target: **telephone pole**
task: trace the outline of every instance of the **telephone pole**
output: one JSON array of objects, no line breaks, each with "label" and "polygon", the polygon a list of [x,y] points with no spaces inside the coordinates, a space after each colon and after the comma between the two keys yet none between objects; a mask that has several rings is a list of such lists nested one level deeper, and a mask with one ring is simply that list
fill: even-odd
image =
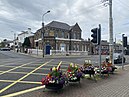
[{"label": "telephone pole", "polygon": [[114,50],[113,52],[114,48],[113,35],[113,24],[112,11],[112,0],[109,0],[109,36],[110,36],[109,40],[110,44],[109,43],[110,56],[110,64],[111,62],[113,66],[114,63],[113,54]]}]

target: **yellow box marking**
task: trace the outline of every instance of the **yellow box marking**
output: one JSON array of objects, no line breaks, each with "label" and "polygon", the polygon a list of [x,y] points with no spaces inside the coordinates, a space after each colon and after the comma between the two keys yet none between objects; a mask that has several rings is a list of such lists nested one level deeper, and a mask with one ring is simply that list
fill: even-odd
[{"label": "yellow box marking", "polygon": [[1,73],[0,74],[1,75],[11,71],[21,67],[31,63],[33,62],[29,62],[29,63],[24,64],[16,67],[8,70]]},{"label": "yellow box marking", "polygon": [[18,95],[30,92],[41,89],[45,88],[45,86],[41,86],[37,87],[29,89],[22,91],[10,94],[2,96],[0,97],[11,97],[18,96]]},{"label": "yellow box marking", "polygon": [[[20,68],[31,69],[35,69],[37,67],[18,67]],[[10,66],[0,65],[0,67],[17,67],[15,66]],[[39,68],[41,69],[50,70],[47,68]],[[61,67],[69,67],[67,66],[61,65],[63,66]],[[48,65],[51,66],[56,66],[54,65]],[[39,66],[40,66],[40,65],[39,64]]]},{"label": "yellow box marking", "polygon": [[[9,73],[22,74],[26,74],[30,72],[14,72],[10,71],[12,72],[7,72]],[[48,74],[38,73],[33,73],[30,75],[46,75]],[[0,71],[0,72],[4,72],[5,71]]]},{"label": "yellow box marking", "polygon": [[0,90],[0,93],[4,92],[6,90],[17,83],[25,78],[40,68],[45,65],[52,61],[51,59],[50,61],[43,64],[30,72],[24,76],[17,80],[11,84]]},{"label": "yellow box marking", "polygon": [[[43,84],[41,82],[37,82],[27,81],[20,81],[17,83],[21,83],[30,84]],[[0,80],[0,82],[11,82],[11,83],[16,81],[14,80]]]}]

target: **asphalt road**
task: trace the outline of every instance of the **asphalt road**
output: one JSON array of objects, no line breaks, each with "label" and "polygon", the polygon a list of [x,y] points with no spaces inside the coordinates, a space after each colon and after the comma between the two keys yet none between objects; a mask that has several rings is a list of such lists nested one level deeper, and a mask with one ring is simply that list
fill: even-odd
[{"label": "asphalt road", "polygon": [[[83,57],[79,56],[80,57],[74,56],[76,57],[59,57],[57,58],[56,56],[52,58],[51,57],[45,58],[37,58],[27,55],[17,53],[10,51],[0,51],[0,96],[5,97],[9,97],[29,92],[27,90],[30,90],[29,93],[32,90],[36,90],[36,88],[42,88],[41,81],[44,76],[45,78],[45,76],[53,66],[57,66],[61,64],[61,69],[64,71],[66,71],[66,69],[71,62],[81,65],[84,63],[84,60],[91,60],[92,64],[97,65],[98,65],[98,59],[99,59],[98,55],[91,55]],[[129,58],[127,55],[126,57],[127,61],[123,64],[125,65],[129,64]],[[102,57],[102,61],[104,61],[106,56],[104,54]],[[120,66],[122,64],[116,64]]]}]

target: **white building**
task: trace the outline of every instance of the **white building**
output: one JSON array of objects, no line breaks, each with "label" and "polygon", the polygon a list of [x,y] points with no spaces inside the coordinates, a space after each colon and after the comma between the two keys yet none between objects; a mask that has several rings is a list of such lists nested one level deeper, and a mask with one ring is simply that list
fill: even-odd
[{"label": "white building", "polygon": [[22,44],[23,43],[25,38],[33,35],[32,31],[31,33],[31,28],[28,28],[28,31],[22,31],[22,33],[18,34],[18,42]]}]

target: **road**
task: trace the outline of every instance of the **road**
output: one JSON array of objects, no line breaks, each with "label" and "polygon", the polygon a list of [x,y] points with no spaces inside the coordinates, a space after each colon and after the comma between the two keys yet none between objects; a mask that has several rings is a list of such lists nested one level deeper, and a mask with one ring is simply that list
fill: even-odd
[{"label": "road", "polygon": [[[81,65],[84,63],[84,60],[91,60],[92,64],[97,65],[98,65],[98,55],[91,55],[83,57],[82,56],[76,57],[78,56],[72,57],[59,57],[57,58],[56,56],[52,58],[51,57],[45,58],[37,58],[27,55],[17,53],[10,51],[0,51],[0,96],[5,97],[9,97],[18,95],[26,93],[37,89],[38,88],[44,88],[42,87],[41,86],[41,81],[44,76],[45,78],[45,76],[53,66],[57,66],[61,64],[61,68],[65,73],[66,69],[71,62]],[[126,57],[127,61],[126,62],[124,65],[129,64],[129,58],[127,55]],[[106,56],[104,54],[102,57],[102,61],[104,60]],[[120,66],[122,64],[116,64]]]}]

